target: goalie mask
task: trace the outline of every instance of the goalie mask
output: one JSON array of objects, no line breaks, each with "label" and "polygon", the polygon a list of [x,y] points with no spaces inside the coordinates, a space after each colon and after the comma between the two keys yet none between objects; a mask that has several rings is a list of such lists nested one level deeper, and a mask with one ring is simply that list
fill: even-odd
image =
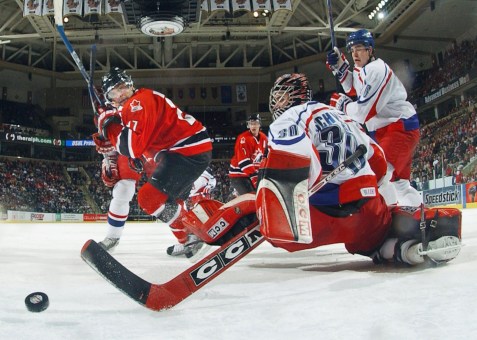
[{"label": "goalie mask", "polygon": [[269,109],[272,114],[274,120],[275,120],[291,107],[306,103],[312,99],[312,91],[307,78],[304,74],[292,73],[294,74],[287,74],[283,75],[276,80],[270,92],[269,105]]},{"label": "goalie mask", "polygon": [[355,45],[363,45],[367,48],[372,47],[374,51],[374,49],[375,45],[373,36],[372,35],[369,31],[365,29],[362,29],[355,32],[350,33],[346,41],[346,48],[348,52],[351,52],[351,47]]},{"label": "goalie mask", "polygon": [[107,101],[111,102],[113,100],[110,95],[110,92],[116,87],[121,84],[124,84],[129,87],[133,87],[134,85],[131,76],[129,75],[123,70],[117,67],[113,67],[109,73],[102,77],[102,90],[105,97]]}]

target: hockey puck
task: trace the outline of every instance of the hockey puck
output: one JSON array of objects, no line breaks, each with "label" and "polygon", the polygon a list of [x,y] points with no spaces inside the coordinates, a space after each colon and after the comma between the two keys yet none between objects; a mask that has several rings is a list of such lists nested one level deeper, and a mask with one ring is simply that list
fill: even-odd
[{"label": "hockey puck", "polygon": [[41,312],[47,309],[49,305],[49,299],[47,295],[45,293],[41,292],[36,292],[29,294],[25,299],[25,304],[27,308],[30,312]]}]

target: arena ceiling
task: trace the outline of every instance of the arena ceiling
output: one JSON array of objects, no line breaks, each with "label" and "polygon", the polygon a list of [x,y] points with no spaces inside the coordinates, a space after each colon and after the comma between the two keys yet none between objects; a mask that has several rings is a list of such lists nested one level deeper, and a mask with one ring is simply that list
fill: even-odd
[{"label": "arena ceiling", "polygon": [[[161,0],[162,4],[170,2],[182,2],[191,12],[183,32],[175,36],[155,37],[144,34],[134,23],[137,18],[133,9],[149,4],[157,7],[157,1],[137,0],[123,0],[124,13],[82,16],[71,16],[65,28],[68,37],[86,66],[89,62],[90,51],[93,44],[97,46],[96,70],[107,71],[111,64],[146,74],[154,70],[175,70],[217,72],[234,70],[254,72],[258,69],[291,66],[324,58],[324,53],[331,48],[330,27],[326,0],[292,0],[292,10],[274,10],[270,16],[255,18],[251,12],[200,11],[200,0]],[[384,7],[389,10],[384,19],[369,19],[368,15],[382,0],[332,0],[332,13],[336,38],[338,46],[344,46],[346,34],[358,28],[368,28],[375,34],[378,49],[400,58],[410,59],[414,56],[428,56],[449,44],[477,25],[477,0],[389,0]],[[53,16],[23,16],[23,0],[0,0],[0,67],[35,73],[43,72],[76,73],[75,65],[55,29]]]}]

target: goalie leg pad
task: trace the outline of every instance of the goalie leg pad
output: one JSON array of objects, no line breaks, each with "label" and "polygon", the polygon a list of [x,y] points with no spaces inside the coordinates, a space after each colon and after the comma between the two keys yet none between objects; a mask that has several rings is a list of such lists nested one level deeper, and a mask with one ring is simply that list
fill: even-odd
[{"label": "goalie leg pad", "polygon": [[[461,230],[462,214],[459,209],[451,208],[424,208],[424,215],[427,228],[426,233],[430,242],[444,236],[453,236],[461,240]],[[392,212],[392,221],[390,237],[395,237],[399,239],[414,239],[422,242],[422,235],[420,227],[420,216],[421,212],[420,207],[396,207]]]},{"label": "goalie leg pad", "polygon": [[203,200],[190,211],[186,215],[182,221],[187,229],[199,237],[208,244],[215,245],[220,245],[224,243],[232,237],[240,232],[254,220],[256,220],[255,213],[255,195],[251,194],[246,194],[238,197],[224,205],[218,201],[210,200]]},{"label": "goalie leg pad", "polygon": [[273,241],[310,244],[313,240],[312,235],[310,215],[308,187],[308,180],[310,165],[310,158],[278,150],[270,150],[268,156],[262,169],[260,169],[260,180],[257,192],[256,200],[258,215],[261,225],[261,232],[268,240]]}]

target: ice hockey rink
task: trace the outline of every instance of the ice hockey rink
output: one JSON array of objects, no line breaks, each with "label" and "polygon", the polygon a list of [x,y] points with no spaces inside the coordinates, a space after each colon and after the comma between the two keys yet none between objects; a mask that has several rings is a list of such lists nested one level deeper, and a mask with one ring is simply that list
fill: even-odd
[{"label": "ice hockey rink", "polygon": [[[264,243],[234,266],[172,309],[160,312],[150,311],[117,290],[80,259],[80,250],[87,239],[102,240],[107,225],[98,223],[37,223],[33,224],[1,223],[0,231],[0,339],[7,339],[194,339],[428,339],[477,339],[477,209],[463,210],[463,249],[455,260],[439,267],[419,269],[376,266],[366,257],[348,255],[341,244],[291,254]],[[150,223],[128,223],[121,242],[114,256],[131,270],[145,279],[157,283],[167,281],[190,265],[188,260],[167,257],[165,249],[175,241],[165,225]],[[50,307],[42,313],[30,313],[23,302],[28,294],[37,291],[48,293]]]}]

